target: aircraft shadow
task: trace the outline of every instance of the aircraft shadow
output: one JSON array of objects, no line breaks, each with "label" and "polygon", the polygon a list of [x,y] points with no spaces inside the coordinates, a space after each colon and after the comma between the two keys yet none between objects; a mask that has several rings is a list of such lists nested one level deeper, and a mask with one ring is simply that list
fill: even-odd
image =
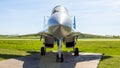
[{"label": "aircraft shadow", "polygon": [[9,54],[0,54],[0,58],[7,59],[19,57],[24,57],[20,55],[15,55]]},{"label": "aircraft shadow", "polygon": [[[14,58],[17,60],[23,61],[24,62],[22,67],[25,68],[75,68],[76,64],[80,62],[89,61],[99,59],[100,57],[99,56],[101,55],[81,55],[80,53],[79,57],[77,56],[73,56],[72,53],[63,52],[64,58],[64,62],[62,63],[57,63],[56,60],[56,53],[52,52],[48,52],[45,56],[41,56],[39,52],[30,51],[27,53],[31,53],[31,55],[23,57],[22,57],[18,55],[12,55],[4,54],[0,54],[0,57],[3,58],[8,59],[9,58],[20,57],[18,58]],[[101,61],[105,59],[112,58],[111,56],[103,56],[103,59],[102,57]]]},{"label": "aircraft shadow", "polygon": [[[73,56],[72,53],[67,53],[65,52],[63,53],[64,57],[64,62],[62,63],[56,63],[55,59],[56,61],[56,55],[55,57],[56,53],[48,53],[48,55],[44,56],[41,57],[40,64],[40,68],[75,68],[77,63],[81,62],[94,60],[99,59],[100,59],[100,55],[83,55],[77,56]],[[54,56],[53,57],[53,55],[54,55]],[[49,57],[46,57],[47,56]]]},{"label": "aircraft shadow", "polygon": [[[100,55],[79,55],[79,57],[77,56],[73,56],[72,53],[64,52],[63,51],[64,58],[64,62],[62,63],[57,63],[56,60],[56,55],[57,53],[52,52],[48,52],[45,56],[41,56],[39,53],[35,52],[28,52],[31,53],[38,53],[30,56],[27,56],[26,59],[21,58],[23,59],[18,59],[24,61],[23,68],[75,68],[76,64],[79,62],[89,61],[99,59],[100,57]],[[101,60],[107,59],[112,57],[110,56],[106,56],[106,57]]]}]

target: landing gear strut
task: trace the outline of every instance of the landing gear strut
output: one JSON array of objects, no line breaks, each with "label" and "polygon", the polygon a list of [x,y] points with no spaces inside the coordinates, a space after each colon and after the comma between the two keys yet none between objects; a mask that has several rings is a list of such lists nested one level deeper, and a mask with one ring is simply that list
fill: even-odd
[{"label": "landing gear strut", "polygon": [[56,62],[63,62],[64,60],[62,52],[61,54],[62,50],[61,52],[62,46],[62,44],[61,39],[57,39],[58,41],[57,40],[58,44],[58,54],[56,56]]},{"label": "landing gear strut", "polygon": [[74,56],[79,56],[79,49],[77,48],[75,48],[74,52]]},{"label": "landing gear strut", "polygon": [[46,53],[45,47],[41,47],[41,55],[45,55]]}]

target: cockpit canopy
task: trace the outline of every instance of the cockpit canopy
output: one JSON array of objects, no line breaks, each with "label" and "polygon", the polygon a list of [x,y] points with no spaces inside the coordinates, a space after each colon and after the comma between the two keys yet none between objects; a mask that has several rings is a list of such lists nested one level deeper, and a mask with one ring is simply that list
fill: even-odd
[{"label": "cockpit canopy", "polygon": [[57,6],[53,9],[52,14],[56,13],[57,12],[62,12],[67,13],[68,12],[66,8],[63,6],[59,5]]}]

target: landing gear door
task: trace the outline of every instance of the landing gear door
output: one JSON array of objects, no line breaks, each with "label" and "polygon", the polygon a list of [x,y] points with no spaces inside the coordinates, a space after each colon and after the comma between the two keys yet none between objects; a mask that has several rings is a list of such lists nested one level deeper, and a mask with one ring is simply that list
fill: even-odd
[{"label": "landing gear door", "polygon": [[66,47],[74,47],[75,45],[75,36],[69,36],[71,37],[66,37],[65,40]]},{"label": "landing gear door", "polygon": [[55,41],[53,37],[47,36],[46,37],[45,35],[44,40],[45,47],[48,47],[53,48],[54,44],[54,40]]}]

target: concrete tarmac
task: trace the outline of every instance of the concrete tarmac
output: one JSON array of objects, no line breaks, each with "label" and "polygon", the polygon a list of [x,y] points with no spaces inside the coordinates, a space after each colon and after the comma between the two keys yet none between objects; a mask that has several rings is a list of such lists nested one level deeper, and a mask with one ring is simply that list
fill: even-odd
[{"label": "concrete tarmac", "polygon": [[56,53],[52,52],[47,53],[45,56],[41,56],[38,54],[36,54],[24,57],[14,58],[16,59],[11,59],[0,61],[0,68],[97,68],[98,65],[101,58],[102,58],[102,54],[94,53],[79,53],[79,56],[73,56],[72,53],[63,53],[64,57],[64,62],[62,63],[57,63],[56,60]]}]

